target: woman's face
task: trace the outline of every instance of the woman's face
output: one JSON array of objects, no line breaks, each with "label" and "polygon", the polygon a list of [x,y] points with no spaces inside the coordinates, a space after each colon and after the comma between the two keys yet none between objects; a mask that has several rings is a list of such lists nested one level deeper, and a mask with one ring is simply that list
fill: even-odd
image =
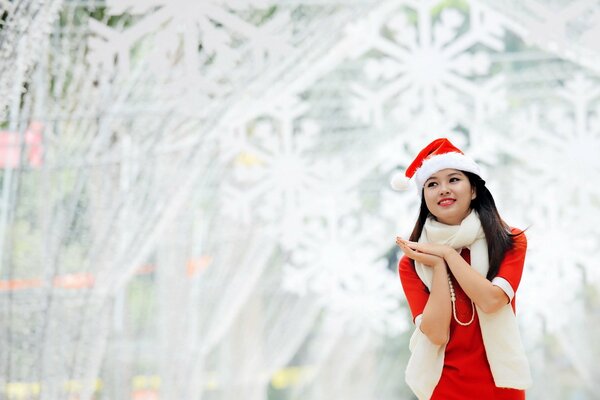
[{"label": "woman's face", "polygon": [[471,207],[471,202],[476,196],[475,191],[466,175],[461,171],[454,169],[444,169],[434,174],[425,182],[423,190],[424,199],[429,210],[439,222],[449,225],[458,225],[469,214]]}]

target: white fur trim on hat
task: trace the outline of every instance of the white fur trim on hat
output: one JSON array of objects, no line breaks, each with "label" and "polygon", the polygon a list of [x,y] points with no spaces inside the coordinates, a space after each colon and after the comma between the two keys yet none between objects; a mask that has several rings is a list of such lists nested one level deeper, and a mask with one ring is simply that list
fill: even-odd
[{"label": "white fur trim on hat", "polygon": [[416,170],[413,178],[420,193],[426,180],[435,173],[441,170],[449,168],[473,173],[481,176],[481,171],[479,166],[472,159],[465,155],[457,152],[451,152],[433,156],[431,158],[424,160],[420,168]]}]

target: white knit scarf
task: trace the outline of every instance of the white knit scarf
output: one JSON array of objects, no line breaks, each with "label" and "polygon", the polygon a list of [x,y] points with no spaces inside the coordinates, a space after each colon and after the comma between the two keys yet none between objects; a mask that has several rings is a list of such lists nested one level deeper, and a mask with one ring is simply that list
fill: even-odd
[{"label": "white knit scarf", "polygon": [[[477,305],[476,307],[487,357],[496,387],[525,389],[531,386],[532,381],[528,362],[522,344],[515,315],[510,303],[493,313],[485,313]],[[487,244],[478,214],[474,210],[457,226],[443,224],[431,218],[427,219],[419,241],[448,245],[455,249],[470,248],[471,265],[481,275],[486,276],[489,268]],[[430,398],[441,376],[444,362],[445,344],[440,346],[432,343],[420,329],[421,315],[415,321],[416,327],[409,344],[411,354],[406,371],[406,381],[420,400]],[[431,268],[415,262],[416,272],[427,287],[431,289],[433,273]]]}]

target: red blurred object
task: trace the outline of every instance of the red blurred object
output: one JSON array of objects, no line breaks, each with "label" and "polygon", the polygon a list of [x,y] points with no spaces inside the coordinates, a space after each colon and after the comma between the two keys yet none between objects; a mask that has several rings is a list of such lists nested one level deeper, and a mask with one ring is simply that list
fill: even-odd
[{"label": "red blurred object", "polygon": [[54,278],[53,283],[54,287],[58,287],[72,289],[76,289],[93,287],[95,282],[95,278],[92,274],[88,273],[77,273],[73,274],[69,274],[58,276]]},{"label": "red blurred object", "polygon": [[157,400],[159,399],[159,395],[157,391],[155,390],[136,390],[132,392],[132,399],[135,400]]},{"label": "red blurred object", "polygon": [[38,279],[14,279],[12,280],[0,280],[0,291],[13,291],[23,289],[42,287],[42,280]]},{"label": "red blurred object", "polygon": [[[32,121],[24,134],[25,146],[24,152],[26,160],[23,164],[33,167],[38,167],[42,165],[43,159],[42,137],[43,123]],[[21,164],[21,147],[20,136],[17,132],[4,131],[0,131],[0,168],[6,169],[19,167]]]}]

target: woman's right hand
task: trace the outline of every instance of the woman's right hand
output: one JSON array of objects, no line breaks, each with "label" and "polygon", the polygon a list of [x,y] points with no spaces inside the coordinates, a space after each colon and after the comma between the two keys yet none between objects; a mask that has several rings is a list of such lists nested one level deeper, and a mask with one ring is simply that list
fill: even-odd
[{"label": "woman's right hand", "polygon": [[431,254],[419,252],[410,248],[400,237],[396,237],[396,243],[400,248],[406,256],[426,266],[433,267],[438,266],[445,265],[444,258]]}]

